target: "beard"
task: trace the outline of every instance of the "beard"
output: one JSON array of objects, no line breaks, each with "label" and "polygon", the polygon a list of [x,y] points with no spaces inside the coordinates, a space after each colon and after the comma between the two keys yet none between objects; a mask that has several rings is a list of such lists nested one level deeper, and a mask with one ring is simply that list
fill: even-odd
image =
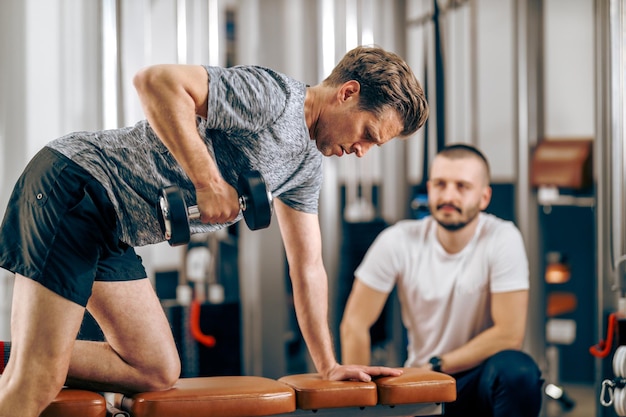
[{"label": "beard", "polygon": [[[441,204],[434,207],[437,210],[431,210],[433,217],[441,227],[448,231],[452,232],[461,230],[474,220],[478,215],[480,211],[479,206],[471,206],[464,210],[456,206],[448,204]],[[439,214],[439,210],[443,207],[453,207],[461,216],[461,218],[455,221],[449,220]]]}]

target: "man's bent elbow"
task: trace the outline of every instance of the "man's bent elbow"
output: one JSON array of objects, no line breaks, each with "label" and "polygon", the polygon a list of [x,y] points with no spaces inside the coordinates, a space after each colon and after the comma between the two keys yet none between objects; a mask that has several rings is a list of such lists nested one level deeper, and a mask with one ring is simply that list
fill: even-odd
[{"label": "man's bent elbow", "polygon": [[141,69],[133,76],[133,86],[140,95],[149,93],[152,91],[157,91],[162,88],[165,78],[165,65],[153,65]]},{"label": "man's bent elbow", "polygon": [[134,76],[133,79],[133,85],[138,92],[147,91],[149,83],[151,71],[151,67],[141,68]]}]

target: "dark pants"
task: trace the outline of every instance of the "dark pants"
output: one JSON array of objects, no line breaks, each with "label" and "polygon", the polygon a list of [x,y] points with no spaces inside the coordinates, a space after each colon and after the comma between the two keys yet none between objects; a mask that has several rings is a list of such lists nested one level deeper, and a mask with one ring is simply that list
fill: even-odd
[{"label": "dark pants", "polygon": [[543,380],[539,368],[531,357],[521,351],[507,350],[498,353],[488,359],[476,368],[454,375],[457,385],[457,401],[445,405],[444,416],[509,417],[538,417],[541,406]]}]

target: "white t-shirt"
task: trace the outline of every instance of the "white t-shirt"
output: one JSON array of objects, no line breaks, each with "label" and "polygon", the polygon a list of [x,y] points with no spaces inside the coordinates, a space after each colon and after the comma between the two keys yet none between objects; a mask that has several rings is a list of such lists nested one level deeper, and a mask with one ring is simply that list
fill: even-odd
[{"label": "white t-shirt", "polygon": [[490,312],[490,294],[529,289],[528,262],[521,234],[512,222],[502,220],[490,214],[480,213],[478,226],[475,235],[463,250],[454,254],[447,253],[436,238],[436,220],[429,216],[421,220],[403,220],[383,231],[376,239],[355,272],[356,278],[373,289],[388,293],[397,285],[402,309],[402,320],[408,331],[408,356],[405,366],[419,366],[427,363],[430,357],[443,354],[461,346],[481,332],[493,325]]}]

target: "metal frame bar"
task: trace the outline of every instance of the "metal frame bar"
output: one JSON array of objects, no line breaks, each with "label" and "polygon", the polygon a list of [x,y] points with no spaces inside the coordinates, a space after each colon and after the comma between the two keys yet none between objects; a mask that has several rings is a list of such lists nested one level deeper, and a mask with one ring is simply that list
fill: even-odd
[{"label": "metal frame bar", "polygon": [[309,410],[297,410],[291,413],[281,414],[271,417],[302,417],[306,416],[325,417],[391,417],[414,416],[431,416],[443,414],[443,405],[440,403],[421,403],[419,404],[406,404],[393,406],[385,405],[379,405],[367,407],[354,407],[327,409]]}]

